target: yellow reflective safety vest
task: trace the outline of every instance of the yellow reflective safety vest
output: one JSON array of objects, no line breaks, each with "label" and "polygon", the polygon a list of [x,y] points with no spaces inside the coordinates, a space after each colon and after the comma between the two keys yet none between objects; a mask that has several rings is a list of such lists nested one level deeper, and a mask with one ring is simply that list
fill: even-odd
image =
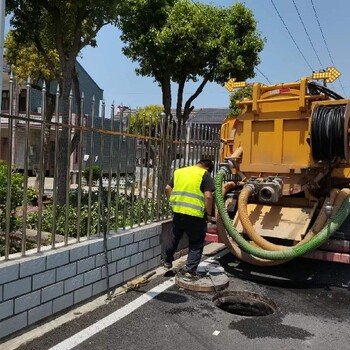
[{"label": "yellow reflective safety vest", "polygon": [[203,176],[206,170],[197,166],[188,166],[190,167],[181,168],[174,171],[174,185],[170,199],[170,204],[174,213],[180,213],[192,216],[203,218],[205,210],[205,198],[203,193],[200,188]]}]

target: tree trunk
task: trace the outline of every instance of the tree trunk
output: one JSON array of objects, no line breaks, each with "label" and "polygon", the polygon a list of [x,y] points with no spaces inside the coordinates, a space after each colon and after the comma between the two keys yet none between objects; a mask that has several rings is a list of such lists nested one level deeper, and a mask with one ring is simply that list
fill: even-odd
[{"label": "tree trunk", "polygon": [[171,88],[170,77],[167,77],[160,80],[162,92],[162,100],[164,108],[164,111],[167,117],[169,116],[172,117],[171,110]]},{"label": "tree trunk", "polygon": [[[63,126],[59,139],[59,144],[58,146],[60,151],[58,154],[58,163],[57,196],[58,202],[60,205],[64,205],[66,201],[66,189],[67,181],[71,180],[67,176],[67,174],[70,164],[68,156],[68,145],[72,141],[68,139],[68,128]],[[63,67],[62,92],[63,106],[62,119],[62,123],[68,126],[69,120],[69,97],[72,86],[72,78],[74,70],[75,60],[68,60]]]},{"label": "tree trunk", "polygon": [[[50,81],[45,80],[46,88],[46,104],[44,109],[45,111],[45,115],[44,117],[46,122],[51,122],[55,108],[55,96],[50,91]],[[42,149],[43,155],[43,160],[42,179],[44,185],[46,172],[47,162],[48,158],[51,157],[49,146],[50,142],[50,131],[51,127],[46,125],[44,132],[44,138],[43,151]],[[39,191],[40,179],[40,168],[36,175],[34,187]],[[37,86],[33,87],[38,90]],[[39,91],[42,91],[41,87]]]},{"label": "tree trunk", "polygon": [[180,124],[182,121],[182,113],[183,95],[185,83],[185,80],[184,80],[180,82],[179,81],[178,88],[177,100],[176,113],[176,117]]},{"label": "tree trunk", "polygon": [[184,108],[183,114],[182,116],[184,123],[188,120],[190,113],[193,111],[194,107],[195,106],[191,106],[192,102],[198,97],[203,90],[204,87],[207,83],[209,81],[208,78],[204,78],[200,85],[198,87],[194,94],[186,101]]},{"label": "tree trunk", "polygon": [[[74,64],[73,84],[74,93],[77,106],[77,117],[78,115],[77,122],[78,126],[82,126],[82,115],[85,111],[81,111],[81,95],[78,77],[76,70],[76,66]],[[80,142],[80,132],[76,129],[71,142],[71,153],[73,153],[77,147]]]}]

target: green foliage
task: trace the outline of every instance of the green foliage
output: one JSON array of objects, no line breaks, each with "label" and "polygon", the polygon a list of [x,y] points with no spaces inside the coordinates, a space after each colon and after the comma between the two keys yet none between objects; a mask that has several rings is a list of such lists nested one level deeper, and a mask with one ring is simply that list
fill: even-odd
[{"label": "green foliage", "polygon": [[[10,23],[14,29],[13,33],[14,41],[19,48],[23,45],[34,46],[43,58],[59,85],[63,102],[62,117],[62,122],[67,125],[69,121],[69,95],[73,87],[78,110],[76,114],[80,115],[80,98],[79,83],[75,68],[77,56],[83,48],[89,45],[96,46],[96,36],[100,29],[105,25],[115,22],[117,17],[116,6],[121,0],[39,0],[7,0],[6,5],[6,11],[10,16]],[[67,154],[71,140],[68,139],[68,133],[65,129],[59,136],[60,152],[58,160],[59,171],[62,175],[58,181],[58,202],[64,205],[66,198],[66,184],[68,180],[66,176],[68,167]],[[57,61],[53,59],[50,53],[56,50],[60,64],[56,65]],[[78,136],[74,138],[72,152],[78,141]]]},{"label": "green foliage", "polygon": [[[76,237],[77,233],[77,222],[80,221],[80,236],[86,236],[88,232],[88,226],[90,227],[89,231],[92,236],[102,231],[103,218],[109,218],[110,225],[110,229],[115,229],[127,226],[135,225],[156,220],[158,216],[162,217],[170,214],[169,206],[165,202],[160,204],[155,200],[140,198],[134,195],[125,195],[125,193],[118,193],[116,189],[112,189],[109,208],[99,206],[99,200],[101,195],[103,203],[107,198],[107,189],[103,188],[101,192],[97,191],[91,192],[91,206],[89,206],[89,193],[86,191],[82,191],[81,196],[80,209],[78,213],[78,189],[70,192],[69,204],[67,222],[66,226],[66,205],[57,205],[55,211],[53,205],[48,205],[44,207],[41,217],[41,231],[52,232],[53,217],[55,216],[56,222],[56,233],[63,236],[68,226],[67,233],[69,237]],[[15,211],[22,205],[23,197],[23,175],[16,173],[12,173],[11,178],[11,207],[10,228],[11,232],[22,229],[22,221],[19,213]],[[4,232],[6,228],[6,215],[7,175],[8,166],[6,162],[0,160],[0,232],[0,256],[4,255],[5,251],[5,241]],[[38,225],[39,211],[32,212],[28,211],[27,224],[28,229],[38,230]],[[10,236],[10,253],[14,253],[21,250],[21,240],[14,236]],[[37,198],[38,192],[29,188],[27,194],[28,201],[33,201]],[[31,242],[26,242],[26,249],[30,249],[34,247],[35,243]],[[100,173],[99,167],[94,167],[96,175]]]},{"label": "green foliage", "polygon": [[[55,214],[56,216],[56,234],[63,235],[65,234],[66,222],[66,206],[64,205],[62,206],[57,206]],[[76,208],[71,205],[68,210],[68,237],[76,237],[77,233],[77,226],[78,214]],[[52,225],[54,214],[52,205],[49,205],[43,210],[42,215],[42,230],[48,232],[52,232]],[[91,219],[90,234],[97,234],[97,227],[99,220],[98,206],[97,202],[94,202],[91,207],[91,212],[90,217]],[[87,225],[89,212],[87,204],[81,207],[80,215],[81,227],[81,235],[84,236],[87,234]],[[29,215],[28,214],[27,227],[31,229],[37,230],[38,216],[38,212],[34,212]]]},{"label": "green foliage", "polygon": [[[158,216],[162,217],[170,215],[170,209],[167,201],[158,204],[157,200],[139,198],[135,196],[129,195],[112,190],[110,206],[99,207],[99,195],[101,194],[103,202],[107,197],[107,192],[104,188],[102,194],[95,190],[91,194],[91,207],[89,207],[89,193],[82,190],[79,215],[77,210],[78,206],[78,190],[71,191],[69,200],[67,233],[69,237],[77,237],[77,222],[80,221],[80,236],[86,236],[88,232],[88,224],[90,235],[94,235],[103,231],[103,219],[109,218],[110,226],[110,230],[124,227],[157,220]],[[53,218],[55,215],[56,222],[55,226],[57,235],[65,235],[66,227],[66,205],[56,206],[55,214],[53,205],[47,205],[42,212],[41,220],[42,224],[41,229],[47,232],[53,232]],[[28,212],[27,223],[27,228],[37,230],[39,213],[36,211],[32,212]],[[10,253],[21,252],[21,241],[16,236],[10,236]],[[14,212],[11,218],[11,227],[17,230],[21,228],[21,218],[16,216]],[[0,256],[4,255],[5,251],[5,241],[4,234],[0,234]],[[0,221],[1,227],[5,225],[5,217],[1,215],[2,211],[0,209]],[[26,242],[26,249],[32,249],[35,244],[32,242]]]},{"label": "green foliage", "polygon": [[149,105],[142,108],[137,109],[137,114],[131,114],[130,119],[130,132],[134,133],[136,130],[138,134],[149,135],[149,131],[154,129],[156,124],[160,125],[161,119],[161,114],[164,110],[163,106],[155,105]]},{"label": "green foliage", "polygon": [[[55,77],[47,62],[34,44],[22,43],[17,43],[15,39],[14,31],[12,30],[8,32],[4,45],[6,49],[6,59],[11,64],[11,68],[15,75],[16,79],[20,85],[24,85],[28,77],[30,77],[32,82],[36,82],[40,79],[44,79],[50,81],[54,80]],[[57,70],[59,66],[59,58],[57,50],[48,48],[47,53]]]},{"label": "green foliage", "polygon": [[[19,237],[10,236],[9,241],[9,254],[11,254],[16,253],[21,251],[21,239],[17,238]],[[5,236],[2,234],[0,234],[0,256],[4,256],[5,254]],[[28,242],[27,240],[26,245],[26,250],[32,249],[35,247],[35,243],[33,242]]]},{"label": "green foliage", "polygon": [[[54,79],[60,83],[63,99],[68,101],[68,97],[70,92],[75,71],[75,62],[78,55],[86,45],[96,46],[96,36],[98,32],[104,25],[115,22],[116,14],[116,6],[119,0],[87,0],[83,1],[57,0],[26,0],[7,0],[6,5],[6,11],[10,16],[10,22],[13,28],[6,40],[7,53],[8,57],[20,79],[24,81],[28,75],[35,79],[39,77],[50,80]],[[68,114],[68,110],[63,110],[64,117]]]},{"label": "green foliage", "polygon": [[[257,29],[253,13],[241,3],[237,3],[227,8],[218,7],[199,3],[194,4],[191,0],[154,0],[150,1],[126,0],[118,5],[119,16],[117,24],[122,32],[121,38],[124,43],[123,53],[133,61],[138,63],[137,74],[154,78],[162,88],[164,109],[170,114],[171,102],[171,83],[178,83],[177,108],[177,118],[187,120],[192,107],[192,102],[201,92],[207,82],[215,82],[223,85],[229,79],[234,77],[238,80],[243,80],[254,76],[254,68],[259,62],[259,54],[263,49],[264,41]],[[202,80],[196,91],[184,102],[184,88],[187,81],[195,81]]]},{"label": "green foliage", "polygon": [[15,29],[15,39],[17,43],[34,43],[39,50],[53,49],[57,49],[60,58],[62,63],[68,60],[75,59],[78,53],[84,46],[89,45],[96,46],[96,42],[95,38],[101,27],[109,23],[114,23],[116,16],[116,6],[119,0],[78,0],[74,1],[66,0],[28,0],[24,2],[21,0],[8,0],[6,3],[6,11],[11,17],[11,24]]},{"label": "green foliage", "polygon": [[236,117],[240,114],[241,108],[235,103],[242,101],[246,98],[251,99],[252,97],[253,89],[251,85],[248,86],[243,88],[237,89],[230,95],[230,116],[235,117]]},{"label": "green foliage", "polygon": [[[15,213],[16,209],[22,204],[23,198],[23,175],[17,173],[11,172],[11,185],[10,216],[10,231],[12,232],[20,227],[20,221],[16,218]],[[6,209],[7,201],[8,177],[8,165],[6,161],[0,161],[0,230],[5,232],[6,226]]]},{"label": "green foliage", "polygon": [[[100,179],[99,178],[101,174],[101,169],[98,165],[94,165],[92,168],[92,181],[96,181]],[[88,165],[83,171],[83,173],[82,174],[87,183],[89,183],[90,169],[90,168]]]},{"label": "green foliage", "polygon": [[[88,231],[88,221],[90,216],[90,236],[102,231],[102,217],[109,218],[111,229],[115,229],[138,224],[139,220],[142,223],[146,221],[155,220],[159,212],[161,216],[170,214],[170,209],[163,203],[158,209],[157,202],[149,199],[137,198],[130,195],[120,194],[117,196],[116,190],[112,192],[110,208],[104,207],[104,213],[98,203],[98,192],[93,192],[91,209],[88,205],[88,192],[83,192],[82,197],[80,210],[78,219],[77,204],[77,191],[74,191],[70,197],[70,206],[68,210],[68,237],[76,237],[77,233],[77,221],[80,220],[80,236],[86,236]],[[66,221],[66,206],[56,206],[56,234],[65,235]],[[42,231],[52,232],[53,206],[49,205],[44,210],[42,214]],[[38,217],[38,212],[33,212],[28,217],[28,228],[37,229]]]},{"label": "green foliage", "polygon": [[27,190],[27,201],[32,204],[35,205],[38,203],[39,191],[39,190],[29,187]]}]

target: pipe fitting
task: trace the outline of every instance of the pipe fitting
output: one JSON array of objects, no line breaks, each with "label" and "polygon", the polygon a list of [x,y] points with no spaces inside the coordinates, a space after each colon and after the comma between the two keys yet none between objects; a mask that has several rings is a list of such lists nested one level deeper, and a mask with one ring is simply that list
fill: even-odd
[{"label": "pipe fitting", "polygon": [[261,183],[260,183],[258,191],[258,198],[260,202],[269,203],[274,203],[278,202],[282,195],[283,182],[281,178],[277,177],[269,177]]},{"label": "pipe fitting", "polygon": [[219,166],[220,166],[219,170],[221,170],[225,171],[226,174],[231,174],[232,172],[233,167],[234,169],[234,163],[229,159],[225,159],[225,162],[224,163],[220,163]]},{"label": "pipe fitting", "polygon": [[333,212],[333,207],[329,201],[328,201],[325,207],[324,206],[325,213],[328,219],[332,216]]},{"label": "pipe fitting", "polygon": [[249,186],[253,189],[253,193],[258,196],[258,201],[265,203],[276,203],[282,195],[283,182],[281,178],[277,177],[259,178],[251,177],[244,187]]},{"label": "pipe fitting", "polygon": [[321,245],[339,228],[350,214],[350,189],[342,189],[337,196],[334,206],[335,215],[330,219],[328,224],[320,230],[320,232],[306,242],[304,242],[292,247],[286,247],[282,250],[276,251],[277,250],[272,251],[260,248],[247,242],[241,234],[232,224],[232,222],[225,208],[225,203],[222,194],[222,186],[224,175],[224,171],[220,171],[216,174],[215,181],[216,190],[215,195],[215,201],[217,206],[218,212],[222,219],[226,230],[233,240],[236,241],[240,248],[246,252],[262,259],[277,260],[288,260],[305,254]]},{"label": "pipe fitting", "polygon": [[250,182],[246,183],[243,187],[244,188],[248,188],[248,187],[252,189],[252,194],[256,194],[257,192],[257,186],[255,182]]}]

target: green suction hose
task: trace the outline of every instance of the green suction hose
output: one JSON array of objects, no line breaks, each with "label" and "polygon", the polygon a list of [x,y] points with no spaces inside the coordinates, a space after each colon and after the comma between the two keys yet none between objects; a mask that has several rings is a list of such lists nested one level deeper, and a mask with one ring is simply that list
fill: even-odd
[{"label": "green suction hose", "polygon": [[241,249],[250,254],[263,259],[276,260],[282,260],[291,259],[303,255],[312,250],[315,249],[324,243],[342,224],[350,213],[350,196],[347,197],[338,212],[322,230],[310,240],[301,245],[278,251],[269,251],[252,245],[244,239],[240,233],[233,227],[232,222],[226,210],[222,193],[222,184],[226,171],[221,168],[215,177],[215,185],[216,189],[215,194],[215,200],[219,214],[221,217],[226,230],[230,236],[234,239]]}]

